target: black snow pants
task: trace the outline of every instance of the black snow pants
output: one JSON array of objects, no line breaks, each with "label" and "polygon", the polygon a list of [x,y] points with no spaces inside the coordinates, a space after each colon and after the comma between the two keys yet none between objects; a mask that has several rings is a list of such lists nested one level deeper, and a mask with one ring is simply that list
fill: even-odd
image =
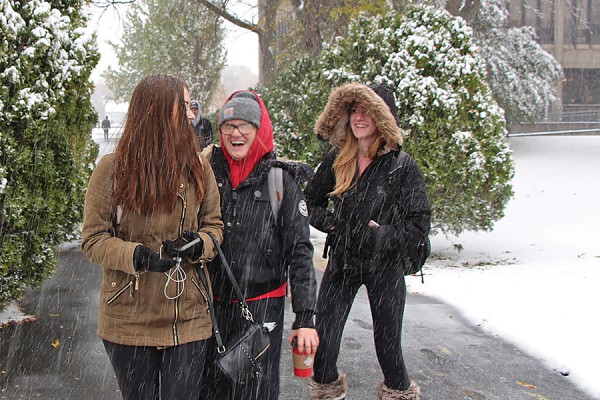
[{"label": "black snow pants", "polygon": [[368,271],[342,268],[332,263],[331,258],[320,285],[317,306],[316,323],[320,342],[314,362],[314,380],[319,383],[331,383],[338,378],[337,362],[342,338],[342,332],[358,289],[364,284],[367,290],[373,322],[374,338],[377,357],[383,373],[386,386],[391,389],[404,390],[409,388],[409,380],[402,355],[401,334],[406,295],[406,287],[402,268],[391,265],[381,265]]}]

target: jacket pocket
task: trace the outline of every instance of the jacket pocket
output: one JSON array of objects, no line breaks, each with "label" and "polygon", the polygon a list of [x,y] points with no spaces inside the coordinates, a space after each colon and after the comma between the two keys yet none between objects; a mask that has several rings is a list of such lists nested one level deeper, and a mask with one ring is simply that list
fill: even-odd
[{"label": "jacket pocket", "polygon": [[106,300],[107,304],[111,305],[112,304],[122,295],[127,292],[133,290],[133,281],[129,281],[126,285],[122,287],[114,294]]},{"label": "jacket pocket", "polygon": [[[281,252],[281,246],[278,239],[276,237],[276,231],[267,228],[264,232],[256,232],[255,236],[257,241],[257,248],[261,251],[257,262],[264,266],[268,265],[271,271],[268,275],[278,276],[280,273],[282,259]],[[255,276],[255,280],[259,280],[261,279]]]},{"label": "jacket pocket", "polygon": [[102,293],[102,300],[108,304],[112,304],[120,297],[130,289],[133,289],[134,277],[121,271],[105,268],[103,270]]},{"label": "jacket pocket", "polygon": [[186,285],[185,302],[182,304],[183,308],[183,319],[188,320],[200,318],[203,315],[208,316],[208,294],[198,275],[196,268],[195,268],[189,273],[188,273],[190,285]]},{"label": "jacket pocket", "polygon": [[138,305],[139,292],[134,292],[135,276],[120,271],[106,268],[103,271],[103,279],[100,296],[100,313],[108,317],[129,320],[134,319],[137,314],[139,314]]}]

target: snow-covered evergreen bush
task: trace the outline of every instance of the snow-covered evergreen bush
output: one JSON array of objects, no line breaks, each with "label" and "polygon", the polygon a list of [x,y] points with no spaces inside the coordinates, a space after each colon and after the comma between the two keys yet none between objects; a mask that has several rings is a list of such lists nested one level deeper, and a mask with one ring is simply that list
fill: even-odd
[{"label": "snow-covered evergreen bush", "polygon": [[262,87],[255,88],[263,97],[273,123],[276,150],[279,155],[294,160],[301,160],[313,165],[318,164],[327,148],[327,143],[317,140],[313,132],[316,117],[325,105],[327,98],[327,88],[321,87],[320,84],[322,79],[318,65],[309,56],[298,60],[287,70],[279,74],[269,91]]},{"label": "snow-covered evergreen bush", "polygon": [[538,43],[534,27],[528,26],[508,28],[509,18],[506,2],[502,0],[481,0],[481,5],[473,25],[475,32],[475,40],[480,50],[480,54],[486,59],[488,82],[498,104],[504,109],[506,120],[510,123],[536,122],[547,116],[554,104],[559,104],[557,89],[563,76],[561,64]]},{"label": "snow-covered evergreen bush", "polygon": [[485,80],[485,64],[477,54],[472,31],[461,18],[452,16],[448,12],[430,7],[413,7],[403,16],[393,13],[376,17],[361,16],[353,22],[345,38],[338,38],[312,65],[305,60],[298,61],[289,73],[280,77],[264,95],[272,117],[278,149],[287,157],[308,161],[314,166],[314,149],[318,148],[316,135],[311,131],[317,116],[321,111],[331,89],[347,81],[357,81],[367,84],[375,82],[387,84],[395,90],[401,127],[406,130],[404,149],[415,157],[425,177],[432,203],[434,228],[450,233],[459,233],[465,230],[491,230],[494,222],[503,216],[505,205],[512,195],[511,180],[514,169],[506,138],[505,122],[502,111],[492,98]]},{"label": "snow-covered evergreen bush", "polygon": [[76,238],[77,225],[81,220],[84,192],[98,150],[91,137],[91,129],[97,118],[90,101],[92,87],[88,77],[99,59],[94,38],[85,33],[86,15],[82,14],[83,1],[60,2],[0,0],[0,306],[22,295],[27,287],[41,284],[52,272],[56,263],[54,249],[57,244]]}]

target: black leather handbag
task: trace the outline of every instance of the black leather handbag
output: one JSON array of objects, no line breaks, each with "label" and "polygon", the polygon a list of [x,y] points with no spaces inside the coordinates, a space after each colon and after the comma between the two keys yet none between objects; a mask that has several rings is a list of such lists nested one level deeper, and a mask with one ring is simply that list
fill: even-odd
[{"label": "black leather handbag", "polygon": [[[228,276],[239,300],[241,316],[246,322],[244,330],[236,337],[230,338],[227,343],[223,344],[217,322],[215,318],[213,300],[208,296],[209,307],[212,317],[212,324],[217,346],[217,357],[215,361],[219,370],[233,385],[246,382],[251,379],[258,378],[262,372],[263,359],[267,353],[270,346],[270,340],[268,330],[258,323],[254,322],[253,316],[248,307],[247,303],[244,299],[238,284],[218,243],[213,236],[209,234],[221,260],[221,264]],[[208,291],[208,283],[203,271],[198,271],[202,282]]]},{"label": "black leather handbag", "polygon": [[233,384],[243,383],[251,379],[258,379],[262,372],[262,359],[266,354],[270,345],[268,332],[261,325],[254,323],[248,323],[240,336],[229,341],[222,348],[223,352],[219,354],[216,362],[219,369],[222,373]]}]

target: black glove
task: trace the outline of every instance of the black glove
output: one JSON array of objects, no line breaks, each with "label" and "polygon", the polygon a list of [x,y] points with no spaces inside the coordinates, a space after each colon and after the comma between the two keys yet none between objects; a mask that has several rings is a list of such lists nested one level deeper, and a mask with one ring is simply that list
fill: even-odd
[{"label": "black glove", "polygon": [[134,261],[134,267],[137,272],[145,271],[154,272],[165,272],[176,266],[176,260],[162,259],[158,253],[143,245],[140,245],[135,248],[133,257]]},{"label": "black glove", "polygon": [[178,251],[178,249],[184,246],[188,243],[200,238],[199,237],[198,233],[189,231],[184,231],[182,236],[184,237],[174,240],[165,240],[163,243],[163,249],[169,256],[174,257],[186,257],[191,260],[195,260],[200,257],[203,253],[204,248],[204,244],[201,239],[196,243],[190,247],[182,251]]}]

